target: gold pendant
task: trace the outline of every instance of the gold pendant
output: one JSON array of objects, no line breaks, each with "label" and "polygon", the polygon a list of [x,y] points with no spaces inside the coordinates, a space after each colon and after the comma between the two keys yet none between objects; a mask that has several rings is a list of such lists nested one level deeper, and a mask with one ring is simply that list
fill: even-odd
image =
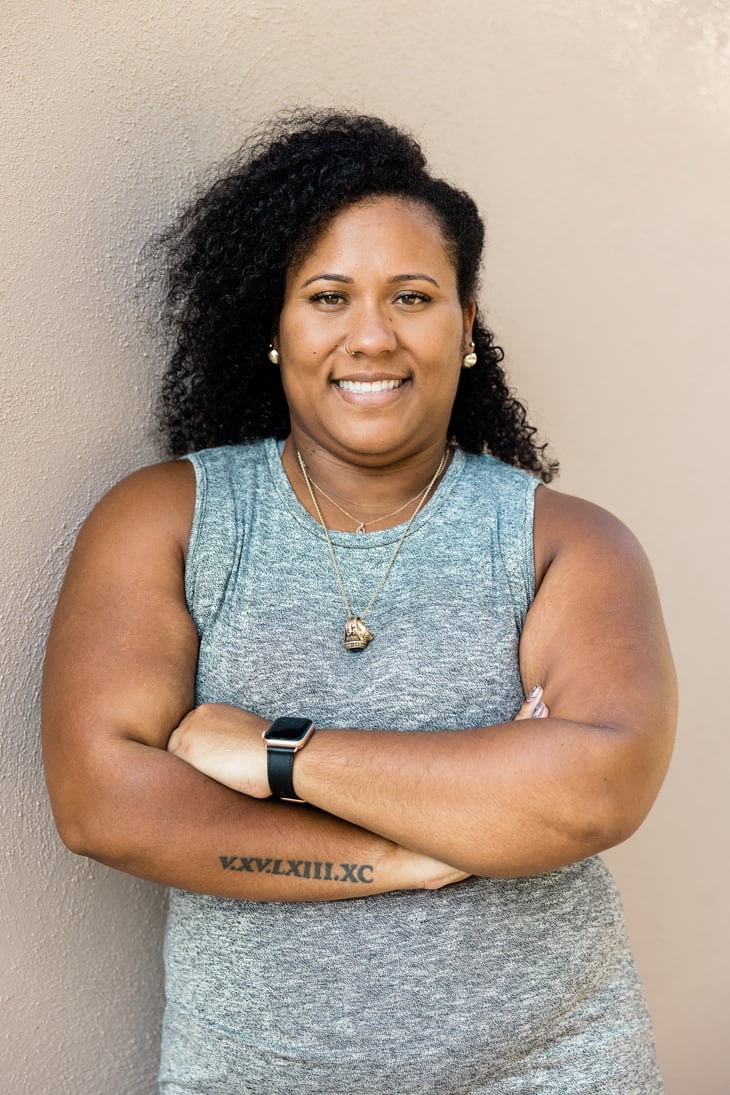
[{"label": "gold pendant", "polygon": [[344,645],[347,650],[364,650],[374,637],[374,633],[370,631],[359,617],[351,614],[346,621],[344,631]]}]

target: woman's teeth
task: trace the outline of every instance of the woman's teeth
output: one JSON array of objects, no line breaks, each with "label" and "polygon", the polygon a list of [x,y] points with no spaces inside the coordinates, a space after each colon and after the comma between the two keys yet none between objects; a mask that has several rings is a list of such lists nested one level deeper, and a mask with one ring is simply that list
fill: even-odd
[{"label": "woman's teeth", "polygon": [[403,380],[397,379],[388,379],[368,382],[343,380],[337,382],[339,388],[343,390],[361,393],[372,392],[377,392],[396,389],[401,386]]}]

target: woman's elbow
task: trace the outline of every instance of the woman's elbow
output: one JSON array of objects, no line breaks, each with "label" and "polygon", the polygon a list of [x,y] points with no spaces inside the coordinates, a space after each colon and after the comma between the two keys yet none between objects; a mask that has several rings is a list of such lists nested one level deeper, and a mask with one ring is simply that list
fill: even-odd
[{"label": "woman's elbow", "polygon": [[68,850],[77,855],[100,860],[105,859],[109,854],[111,842],[111,827],[89,801],[82,803],[74,803],[60,802],[51,795],[52,811],[56,828],[61,841]]},{"label": "woman's elbow", "polygon": [[572,812],[586,842],[595,846],[597,852],[623,843],[637,831],[648,815],[659,793],[669,765],[674,739],[674,719],[667,717],[650,726],[615,729],[606,741],[611,751],[600,758],[580,790],[578,809]]},{"label": "woman's elbow", "polygon": [[47,789],[55,825],[60,839],[67,849],[77,855],[106,861],[123,838],[125,813],[123,801],[119,798],[123,770],[119,764],[111,763],[104,752],[79,755],[60,757],[48,750],[45,757]]},{"label": "woman's elbow", "polygon": [[636,833],[648,815],[656,799],[663,781],[665,769],[660,772],[655,771],[640,778],[622,781],[617,780],[613,785],[606,779],[604,786],[595,794],[592,806],[587,813],[587,823],[583,827],[583,839],[595,848],[596,853],[623,843]]}]

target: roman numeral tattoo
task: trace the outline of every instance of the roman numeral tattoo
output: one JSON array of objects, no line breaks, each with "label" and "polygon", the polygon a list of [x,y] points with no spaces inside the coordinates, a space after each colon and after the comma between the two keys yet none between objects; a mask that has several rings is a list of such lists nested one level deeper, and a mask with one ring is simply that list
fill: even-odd
[{"label": "roman numeral tattoo", "polygon": [[368,865],[314,861],[287,860],[244,856],[218,856],[222,869],[255,873],[262,873],[313,880],[369,884],[373,882],[374,869],[372,865]]}]

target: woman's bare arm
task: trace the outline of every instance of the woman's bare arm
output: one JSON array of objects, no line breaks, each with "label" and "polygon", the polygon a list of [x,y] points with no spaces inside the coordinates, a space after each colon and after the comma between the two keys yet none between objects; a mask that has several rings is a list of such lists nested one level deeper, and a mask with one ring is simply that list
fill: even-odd
[{"label": "woman's bare arm", "polygon": [[[514,876],[539,872],[573,862],[624,840],[640,825],[657,793],[669,761],[676,715],[675,679],[654,582],[641,547],[622,524],[593,505],[541,489],[536,502],[536,554],[540,588],[528,615],[521,642],[521,668],[526,687],[541,681],[551,717],[452,732],[425,733],[320,730],[294,761],[296,792],[319,808],[408,847],[479,875]],[[264,752],[257,728],[233,714],[212,755],[216,710],[193,712],[173,735],[169,746],[191,763],[251,794],[268,794]],[[198,719],[208,720],[207,733],[198,733]]]},{"label": "woman's bare arm", "polygon": [[401,888],[436,886],[464,875],[319,810],[244,797],[208,777],[165,750],[170,734],[193,705],[198,636],[184,599],[184,556],[194,505],[193,467],[184,462],[144,469],[112,490],[86,522],[71,560],[50,635],[43,686],[43,745],[48,784],[59,833],[70,849],[141,877],[208,894],[264,900],[330,900]]}]

